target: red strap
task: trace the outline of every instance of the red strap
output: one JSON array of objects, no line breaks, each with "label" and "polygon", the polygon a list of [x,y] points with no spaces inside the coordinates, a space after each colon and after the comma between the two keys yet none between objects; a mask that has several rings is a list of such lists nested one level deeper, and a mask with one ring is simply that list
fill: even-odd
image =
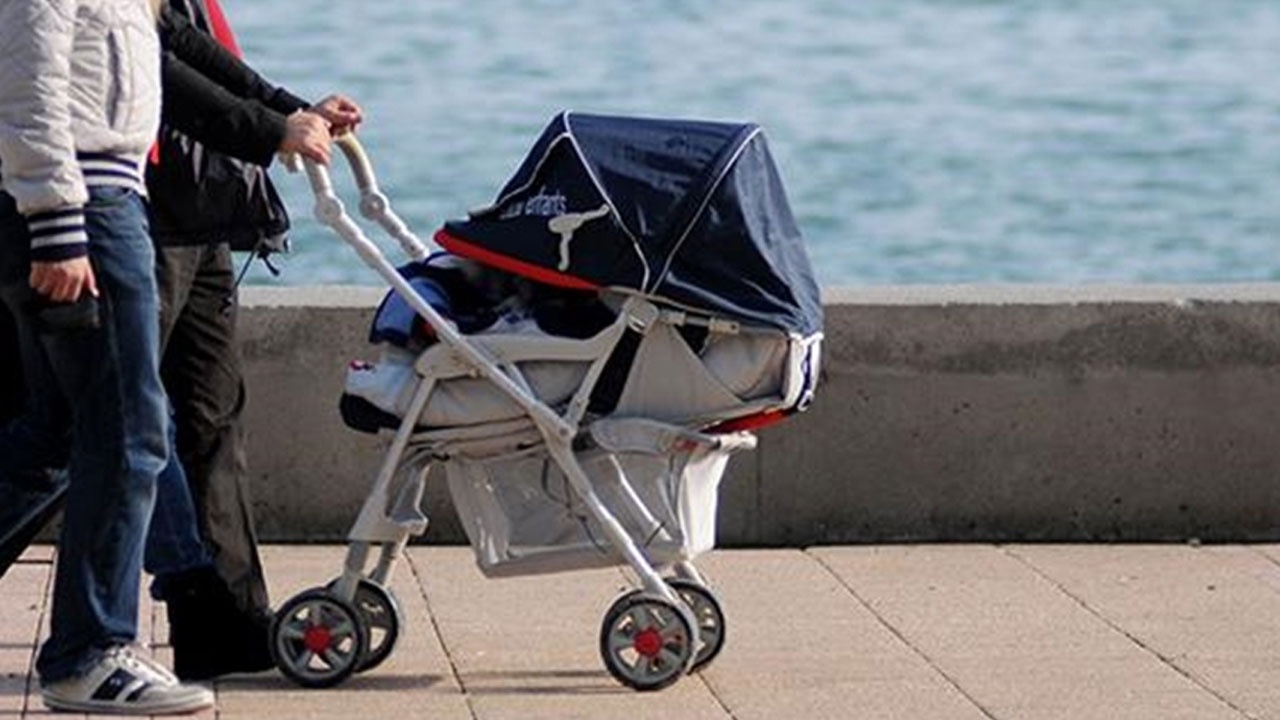
[{"label": "red strap", "polygon": [[[218,0],[205,0],[205,5],[211,32],[213,36],[221,45],[238,58],[242,58],[243,54],[233,33]],[[161,160],[159,142],[154,142],[149,152],[148,159],[152,165],[159,165]]]},{"label": "red strap", "polygon": [[224,47],[238,57],[244,56],[233,33],[218,0],[205,0],[206,9],[212,35]]}]

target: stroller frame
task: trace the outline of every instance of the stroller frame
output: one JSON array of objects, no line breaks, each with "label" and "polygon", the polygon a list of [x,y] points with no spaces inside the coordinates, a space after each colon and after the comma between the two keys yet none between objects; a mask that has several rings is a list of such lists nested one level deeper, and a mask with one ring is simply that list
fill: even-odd
[{"label": "stroller frame", "polygon": [[[489,381],[519,406],[526,417],[492,424],[493,436],[523,431],[531,440],[540,440],[613,549],[635,573],[641,587],[621,595],[606,614],[599,644],[606,667],[619,682],[639,690],[657,689],[706,664],[719,652],[724,640],[724,620],[720,605],[688,558],[655,567],[596,491],[575,452],[591,395],[616,344],[628,330],[644,334],[656,322],[700,324],[714,331],[736,332],[736,323],[658,307],[640,294],[628,294],[613,324],[587,340],[532,338],[516,335],[463,336],[420,295],[346,212],[325,166],[304,159],[302,164],[316,200],[315,217],[337,233],[434,330],[439,343],[414,363],[420,380],[348,537],[349,544],[341,574],[326,586],[304,591],[279,607],[271,628],[271,650],[282,673],[305,687],[329,687],[382,662],[393,648],[401,625],[399,607],[387,588],[396,564],[410,539],[424,533],[429,522],[420,507],[431,465],[442,457],[437,448],[473,440],[455,428],[425,429],[417,425],[438,380],[456,377],[478,377]],[[429,250],[394,212],[378,185],[370,160],[352,133],[334,139],[352,169],[359,196],[359,212],[390,235],[412,260],[425,260]],[[516,364],[533,359],[591,362],[582,383],[562,416],[536,396]],[[713,435],[671,426],[683,441],[728,451],[755,447],[755,436],[744,431]],[[626,511],[648,514],[640,500],[631,493]],[[626,485],[624,470],[615,460],[613,470]]]}]

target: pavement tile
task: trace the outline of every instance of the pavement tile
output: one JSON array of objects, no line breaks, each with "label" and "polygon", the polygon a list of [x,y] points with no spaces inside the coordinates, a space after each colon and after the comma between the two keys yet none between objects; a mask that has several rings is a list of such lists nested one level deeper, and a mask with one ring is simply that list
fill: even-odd
[{"label": "pavement tile", "polygon": [[[401,608],[404,620],[392,653],[382,665],[351,677],[333,689],[302,688],[275,671],[217,681],[219,718],[281,717],[338,718],[366,717],[429,717],[439,720],[471,718],[466,702],[451,672],[410,566],[402,557],[392,575],[391,590]],[[345,558],[345,546],[270,546],[263,548],[263,560],[274,605],[279,606],[301,591],[327,584],[341,572]]]},{"label": "pavement tile", "polygon": [[1088,608],[1232,706],[1253,717],[1280,718],[1280,685],[1277,681],[1280,640],[1280,567],[1264,552],[1240,546],[1137,545],[1120,547],[1062,546],[1017,546],[1009,551],[1046,575]]},{"label": "pavement tile", "polygon": [[717,552],[699,563],[725,612],[726,645],[721,655],[703,674],[734,718],[944,718],[982,718],[983,714],[922,659],[881,624],[832,574],[800,550]]},{"label": "pavement tile", "polygon": [[40,620],[45,609],[46,587],[51,568],[49,564],[16,564],[9,569],[0,581],[0,614],[5,620],[0,626],[0,647],[30,646],[36,637]]},{"label": "pavement tile", "polygon": [[472,703],[475,718],[684,718],[728,718],[705,683],[697,676],[686,677],[661,692],[639,693],[621,686],[607,674],[597,648],[602,617],[615,597],[632,586],[618,569],[598,569],[519,578],[486,579],[476,567],[469,547],[415,548],[410,552],[446,648]]},{"label": "pavement tile", "polygon": [[24,710],[29,673],[29,665],[32,660],[32,650],[30,642],[23,644],[11,644],[7,642],[0,644],[0,680],[0,717],[19,714]]},{"label": "pavement tile", "polygon": [[[617,594],[635,586],[628,571],[616,568],[497,580],[481,576],[467,547],[414,546],[405,553],[390,583],[404,616],[395,650],[385,663],[326,691],[300,688],[275,671],[214,682],[218,706],[193,718],[431,718],[464,720],[645,718],[999,720],[1280,720],[1275,680],[1280,670],[1280,546],[922,545],[715,551],[697,562],[726,612],[727,644],[714,664],[660,692],[637,693],[611,679],[596,648],[601,618]],[[0,583],[0,718],[49,717],[36,693],[26,696],[36,639],[46,636],[50,550],[29,553]],[[341,546],[267,546],[262,551],[275,603],[336,577],[346,553]],[[163,605],[149,601],[143,587],[141,635],[162,662],[171,662]]]},{"label": "pavement tile", "polygon": [[1076,719],[1207,720],[1242,718],[1241,713],[1120,632],[1017,557],[998,546],[930,546],[821,548],[809,551],[839,576],[880,618],[992,717],[1025,720],[1062,717],[1068,709]]}]

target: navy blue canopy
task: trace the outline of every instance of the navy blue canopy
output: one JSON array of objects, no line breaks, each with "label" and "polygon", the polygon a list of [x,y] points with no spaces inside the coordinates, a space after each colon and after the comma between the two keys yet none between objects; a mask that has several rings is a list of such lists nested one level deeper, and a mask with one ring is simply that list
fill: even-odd
[{"label": "navy blue canopy", "polygon": [[821,330],[821,303],[812,268],[778,173],[758,125],[607,116],[563,112],[554,118],[492,206],[471,213],[468,219],[446,223],[436,239],[450,251],[550,283],[571,287],[622,287],[736,319],[807,334]]}]

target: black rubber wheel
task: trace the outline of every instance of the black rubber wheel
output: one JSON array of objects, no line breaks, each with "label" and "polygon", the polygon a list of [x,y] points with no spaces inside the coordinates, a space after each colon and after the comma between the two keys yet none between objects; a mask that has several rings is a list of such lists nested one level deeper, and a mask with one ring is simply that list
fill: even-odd
[{"label": "black rubber wheel", "polygon": [[666,581],[677,593],[692,612],[696,622],[699,643],[690,672],[694,672],[701,669],[711,662],[722,650],[726,639],[725,618],[718,600],[710,589],[694,581],[680,578],[671,578]]},{"label": "black rubber wheel", "polygon": [[270,630],[272,656],[282,673],[301,686],[312,688],[331,687],[342,682],[357,670],[368,643],[368,634],[362,617],[355,607],[322,588],[315,588],[298,594],[281,606],[274,616]]},{"label": "black rubber wheel", "polygon": [[623,595],[614,602],[604,617],[600,637],[600,650],[605,666],[612,676],[624,685],[640,691],[658,690],[672,684],[688,671],[693,662],[695,642],[688,611],[661,598],[648,596],[636,590]]},{"label": "black rubber wheel", "polygon": [[[367,642],[364,652],[357,665],[356,672],[360,673],[377,667],[389,657],[398,640],[403,621],[403,614],[393,593],[382,585],[368,578],[362,578],[357,585],[353,605],[360,614],[367,632]],[[328,583],[327,588],[331,591],[337,580]]]}]

